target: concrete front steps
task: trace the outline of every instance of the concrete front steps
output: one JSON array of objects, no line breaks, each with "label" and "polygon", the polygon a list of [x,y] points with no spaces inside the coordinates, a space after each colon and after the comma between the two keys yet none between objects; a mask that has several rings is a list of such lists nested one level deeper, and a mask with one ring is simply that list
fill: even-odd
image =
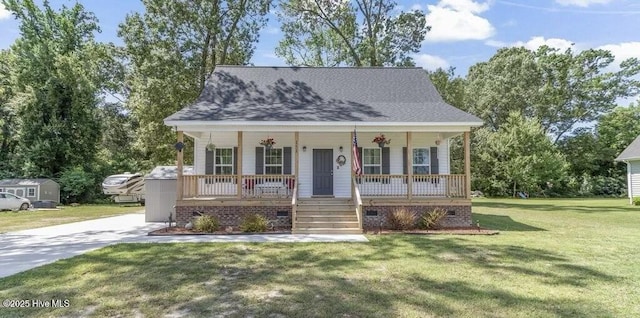
[{"label": "concrete front steps", "polygon": [[314,199],[300,199],[297,207],[294,234],[362,234],[362,230],[359,227],[355,208],[350,199],[324,199]]}]

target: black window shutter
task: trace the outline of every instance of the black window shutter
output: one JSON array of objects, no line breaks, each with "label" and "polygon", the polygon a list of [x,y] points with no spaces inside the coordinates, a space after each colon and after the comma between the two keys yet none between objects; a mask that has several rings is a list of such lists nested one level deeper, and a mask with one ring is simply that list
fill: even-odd
[{"label": "black window shutter", "polygon": [[[407,157],[407,147],[403,147],[402,150],[403,157],[402,155],[403,161],[403,174],[406,175],[408,174]],[[407,177],[404,177],[404,183],[407,183]]]},{"label": "black window shutter", "polygon": [[234,147],[233,150],[233,155],[234,159],[233,166],[233,170],[232,174],[241,174],[241,172],[237,171],[237,164],[239,160],[238,155],[238,147]]},{"label": "black window shutter", "polygon": [[283,174],[291,174],[292,172],[292,148],[290,147],[284,147],[283,150]]},{"label": "black window shutter", "polygon": [[255,173],[256,175],[260,175],[264,174],[264,148],[262,147],[256,147],[255,152]]},{"label": "black window shutter", "polygon": [[206,149],[205,150],[205,174],[210,175],[214,174],[214,152],[210,150]]},{"label": "black window shutter", "polygon": [[381,170],[382,174],[390,174],[390,148],[388,147],[384,147],[381,149],[382,157],[382,166]]},{"label": "black window shutter", "polygon": [[436,147],[432,147],[430,148],[431,174],[439,174],[439,167],[438,152],[438,148]]},{"label": "black window shutter", "polygon": [[[390,148],[388,147],[383,147],[381,150],[382,158],[382,162],[381,173],[386,175],[390,174]],[[389,179],[384,178],[386,179],[383,179],[383,183],[389,183]]]},{"label": "black window shutter", "polygon": [[408,174],[407,157],[407,147],[403,147],[402,149],[403,157],[403,174],[407,175]]}]

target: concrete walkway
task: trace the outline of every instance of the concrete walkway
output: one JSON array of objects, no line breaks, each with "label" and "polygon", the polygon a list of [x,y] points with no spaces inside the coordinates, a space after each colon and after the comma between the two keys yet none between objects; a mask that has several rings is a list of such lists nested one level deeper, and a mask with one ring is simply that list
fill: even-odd
[{"label": "concrete walkway", "polygon": [[54,226],[0,234],[0,277],[4,277],[62,259],[71,257],[113,244],[120,243],[135,243],[192,242],[338,242],[365,242],[369,241],[362,235],[294,235],[288,234],[260,235],[182,236],[147,236],[147,232],[164,227],[163,223],[145,223],[143,213],[137,213]]}]

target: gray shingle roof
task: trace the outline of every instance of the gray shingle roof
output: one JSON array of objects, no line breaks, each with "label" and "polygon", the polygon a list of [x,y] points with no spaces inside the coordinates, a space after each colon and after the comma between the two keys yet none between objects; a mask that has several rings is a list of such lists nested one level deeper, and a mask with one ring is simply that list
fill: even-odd
[{"label": "gray shingle roof", "polygon": [[619,156],[614,160],[619,161],[634,159],[640,159],[640,136],[638,136]]},{"label": "gray shingle roof", "polygon": [[[173,180],[177,179],[177,166],[156,166],[150,173],[145,176],[145,180]],[[183,174],[190,175],[194,173],[194,169],[193,166],[183,166]]]},{"label": "gray shingle roof", "polygon": [[56,182],[52,180],[44,178],[36,178],[32,179],[4,179],[0,180],[0,186],[30,186],[42,184],[49,181]]},{"label": "gray shingle roof", "polygon": [[481,120],[475,116],[462,111],[444,102],[429,79],[427,74],[422,68],[321,68],[275,67],[218,66],[207,81],[204,90],[196,101],[165,119],[165,121],[330,121],[381,122],[429,122],[442,123],[447,122],[476,123],[481,124]]}]

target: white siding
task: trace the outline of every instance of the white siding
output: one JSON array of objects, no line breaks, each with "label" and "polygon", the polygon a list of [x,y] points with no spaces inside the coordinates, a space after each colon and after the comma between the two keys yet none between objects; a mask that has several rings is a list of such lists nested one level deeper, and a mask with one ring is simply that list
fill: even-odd
[{"label": "white siding", "polygon": [[628,176],[630,178],[629,182],[631,187],[630,186],[629,192],[632,197],[640,197],[640,161],[630,161],[629,164],[629,171],[630,169]]},{"label": "white siding", "polygon": [[[313,173],[312,159],[314,149],[333,149],[334,161],[340,155],[345,155],[347,163],[339,168],[336,163],[334,170],[334,197],[351,197],[351,152],[352,142],[350,133],[338,132],[334,133],[318,132],[316,133],[299,133],[300,172],[299,181],[299,197],[312,197]],[[276,142],[275,147],[292,147],[293,162],[292,167],[292,173],[295,166],[294,132],[282,133],[268,133],[246,132],[243,134],[242,165],[242,173],[246,175],[255,174],[255,148],[260,147],[259,141],[268,137],[274,138]],[[390,150],[390,174],[403,174],[403,161],[402,148],[406,146],[406,133],[385,133],[385,136],[392,141],[388,146]],[[210,137],[205,133],[202,138],[195,140],[195,153],[194,162],[196,174],[205,174],[205,149]],[[237,147],[237,132],[216,132],[211,135],[212,142],[218,147]],[[439,169],[439,174],[448,174],[450,170],[449,165],[449,145],[448,140],[444,138],[438,147]],[[413,133],[412,142],[413,147],[435,147],[436,133]],[[358,133],[358,146],[363,147],[379,147],[371,142],[378,133],[364,133]],[[343,146],[343,153],[338,149]],[[307,150],[301,151],[305,145]]]}]

